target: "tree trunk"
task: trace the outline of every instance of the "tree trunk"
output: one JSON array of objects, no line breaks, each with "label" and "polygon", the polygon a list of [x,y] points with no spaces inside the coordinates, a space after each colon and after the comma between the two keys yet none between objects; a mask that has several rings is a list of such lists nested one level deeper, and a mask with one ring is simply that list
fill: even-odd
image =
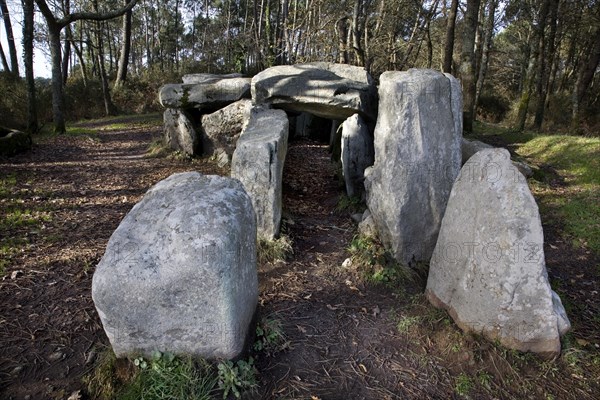
[{"label": "tree trunk", "polygon": [[475,100],[475,105],[477,108],[483,87],[485,78],[487,74],[487,70],[489,62],[489,55],[491,47],[495,23],[495,13],[498,1],[499,0],[490,0],[487,19],[485,25],[481,61],[477,82],[477,86]]},{"label": "tree trunk", "polygon": [[7,59],[2,46],[1,41],[0,43],[0,57],[2,60],[3,69],[8,72],[12,71],[11,70]]},{"label": "tree trunk", "polygon": [[63,111],[64,109],[64,99],[61,64],[62,66],[60,33],[61,29],[59,25],[52,23],[48,23],[48,28],[52,65],[52,104],[54,128],[55,133],[60,134],[64,134],[66,131],[65,120]]},{"label": "tree trunk", "polygon": [[36,94],[35,81],[33,69],[33,59],[34,49],[33,45],[34,33],[34,5],[33,0],[22,0],[22,4],[24,17],[23,32],[23,53],[27,91],[27,131],[31,134],[38,132],[38,122],[36,102]]},{"label": "tree trunk", "polygon": [[443,64],[443,71],[447,73],[452,73],[453,56],[455,33],[456,20],[458,5],[458,0],[452,0],[450,10],[448,16],[446,28],[446,35],[444,51]]},{"label": "tree trunk", "polygon": [[475,115],[476,75],[475,56],[474,46],[475,44],[475,36],[478,24],[478,20],[480,0],[467,0],[467,6],[465,14],[465,19],[461,60],[460,73],[463,89],[463,127],[466,132],[472,132]]},{"label": "tree trunk", "polygon": [[600,27],[598,27],[596,31],[589,57],[585,63],[583,63],[578,75],[577,81],[573,93],[573,103],[572,126],[573,128],[577,128],[581,117],[581,104],[592,81],[596,70],[600,61]]},{"label": "tree trunk", "polygon": [[525,129],[530,100],[534,88],[536,73],[537,70],[543,68],[540,64],[540,56],[543,57],[544,32],[548,11],[549,0],[544,0],[541,5],[538,24],[534,25],[534,17],[531,15],[531,20],[533,36],[531,41],[532,45],[532,49],[521,96],[519,101],[517,119],[516,129],[521,132]]},{"label": "tree trunk", "polygon": [[352,45],[356,58],[356,65],[361,66],[365,66],[364,52],[362,48],[361,41],[361,32],[359,23],[359,19],[361,12],[361,0],[355,0],[354,5],[351,23]]},{"label": "tree trunk", "polygon": [[7,5],[6,0],[0,0],[0,8],[3,15],[8,45],[10,61],[11,61],[11,71],[14,76],[19,76],[19,70],[18,61],[12,26],[9,14]]},{"label": "tree trunk", "polygon": [[[115,89],[119,87],[127,78],[127,73],[130,54],[131,46],[132,24],[132,12],[130,9],[123,17],[123,22],[122,29],[123,31],[122,44],[117,74],[115,84]],[[127,0],[124,1],[127,3]]]},{"label": "tree trunk", "polygon": [[344,64],[348,64],[348,59],[347,44],[346,40],[348,35],[347,22],[347,17],[341,17],[336,23],[336,29],[338,37],[338,62]]},{"label": "tree trunk", "polygon": [[[109,84],[105,66],[104,45],[102,27],[102,22],[97,21],[96,24],[96,37],[97,51],[98,65],[101,81],[106,116],[110,116],[116,114],[114,105],[111,98]],[[94,11],[98,12],[98,0],[93,0]]]},{"label": "tree trunk", "polygon": [[537,101],[533,127],[536,130],[541,130],[543,122],[546,104],[546,100],[549,86],[550,74],[554,63],[555,51],[555,41],[557,29],[557,18],[558,14],[559,0],[549,0],[550,14],[550,30],[547,39],[542,47],[543,51],[540,55],[540,66],[539,77],[536,88],[536,93]]}]

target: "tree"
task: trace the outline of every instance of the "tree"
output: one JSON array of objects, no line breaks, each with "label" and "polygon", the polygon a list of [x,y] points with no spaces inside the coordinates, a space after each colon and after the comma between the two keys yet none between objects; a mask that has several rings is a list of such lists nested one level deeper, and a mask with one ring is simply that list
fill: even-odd
[{"label": "tree", "polygon": [[447,17],[447,21],[445,42],[443,64],[443,72],[448,73],[452,73],[453,55],[455,35],[455,29],[457,12],[458,6],[458,0],[452,0],[450,10]]},{"label": "tree", "polygon": [[123,8],[104,13],[96,12],[85,12],[67,13],[61,18],[56,18],[45,0],[35,0],[47,24],[50,44],[52,71],[52,103],[55,132],[61,134],[66,132],[64,113],[64,95],[62,78],[61,33],[62,29],[73,22],[80,20],[102,21],[111,19],[122,15],[133,8],[138,0],[130,0]]},{"label": "tree", "polygon": [[38,120],[36,102],[36,94],[35,81],[33,67],[33,61],[34,49],[33,45],[34,33],[34,0],[22,0],[23,14],[23,49],[25,73],[27,92],[27,131],[34,134],[38,129]]},{"label": "tree", "polygon": [[475,38],[478,25],[478,18],[479,14],[480,0],[467,0],[467,7],[465,12],[465,16],[462,48],[460,69],[460,73],[463,89],[463,127],[466,132],[472,132],[475,110],[476,82]]},{"label": "tree", "polygon": [[[122,43],[117,74],[115,82],[115,88],[118,88],[127,78],[127,72],[131,49],[132,23],[132,10],[128,10],[123,17],[122,36]],[[125,0],[125,4],[127,4],[127,0]]]},{"label": "tree", "polygon": [[19,72],[18,61],[12,26],[6,0],[0,0],[0,9],[2,12],[6,32],[9,51],[9,55],[11,63],[10,71],[14,76],[19,76]]}]

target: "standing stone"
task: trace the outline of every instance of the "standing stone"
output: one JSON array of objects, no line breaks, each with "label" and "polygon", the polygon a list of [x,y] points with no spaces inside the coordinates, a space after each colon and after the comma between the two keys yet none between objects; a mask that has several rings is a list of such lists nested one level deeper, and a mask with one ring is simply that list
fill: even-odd
[{"label": "standing stone", "polygon": [[436,306],[446,309],[461,329],[483,335],[491,340],[499,340],[504,346],[521,351],[531,351],[552,357],[560,354],[560,336],[568,331],[570,324],[559,298],[551,289],[548,281],[543,248],[543,232],[537,205],[524,178],[511,163],[508,151],[501,149],[486,149],[478,152],[464,165],[451,193],[435,250],[431,261],[426,293],[429,300]]},{"label": "standing stone", "polygon": [[118,358],[140,354],[147,356],[156,351],[190,355],[213,359],[237,357],[242,351],[258,298],[256,259],[256,231],[255,218],[250,199],[239,182],[229,178],[201,175],[195,171],[173,175],[152,187],[127,215],[110,238],[106,251],[95,271],[92,283],[92,296],[106,333]]},{"label": "standing stone", "polygon": [[227,163],[233,154],[238,138],[249,120],[252,107],[252,100],[240,100],[213,113],[201,116],[202,147],[203,155],[210,155],[223,152],[226,154]]},{"label": "standing stone", "polygon": [[372,214],[381,240],[399,262],[407,265],[414,261],[429,261],[437,240],[439,229],[453,183],[460,170],[461,160],[461,127],[455,113],[462,109],[460,93],[454,79],[435,71],[412,69],[406,72],[385,72],[380,76],[379,101],[379,114],[375,131],[375,164],[365,171],[365,186],[367,193],[367,205]]},{"label": "standing stone", "polygon": [[364,181],[364,173],[365,169],[373,164],[374,154],[373,143],[373,139],[365,122],[357,113],[355,115],[345,120],[342,126],[341,153],[342,172],[344,177],[348,197],[361,195]]},{"label": "standing stone", "polygon": [[268,239],[274,239],[279,233],[282,208],[282,179],[284,162],[287,151],[288,131],[288,121],[285,111],[258,108],[253,111],[249,122],[239,139],[232,159],[231,176],[240,180],[250,197],[256,214],[258,235]]},{"label": "standing stone", "polygon": [[190,156],[200,154],[200,142],[199,137],[192,121],[193,119],[188,113],[182,110],[168,109],[164,113],[164,134],[163,139],[165,146],[175,150],[178,150]]}]

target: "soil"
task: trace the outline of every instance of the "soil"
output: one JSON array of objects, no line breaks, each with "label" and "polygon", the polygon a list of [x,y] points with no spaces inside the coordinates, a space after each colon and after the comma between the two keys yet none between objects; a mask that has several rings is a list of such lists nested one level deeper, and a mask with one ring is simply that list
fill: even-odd
[{"label": "soil", "polygon": [[[259,387],[246,398],[349,399],[460,398],[462,394],[474,398],[593,398],[600,390],[599,267],[599,257],[582,248],[573,248],[563,236],[560,224],[544,221],[547,266],[553,283],[557,283],[574,327],[562,357],[552,362],[506,350],[480,338],[462,334],[445,313],[431,307],[421,294],[424,282],[417,280],[388,284],[369,281],[357,267],[342,267],[357,226],[347,210],[337,210],[343,191],[325,145],[306,140],[290,142],[284,175],[284,212],[283,231],[293,242],[293,254],[288,260],[259,266],[259,317],[281,321],[286,340],[284,346],[254,354],[259,375]],[[82,378],[94,368],[98,352],[109,344],[91,300],[91,277],[110,236],[124,216],[152,185],[173,173],[191,170],[224,175],[228,172],[206,159],[189,160],[176,157],[147,158],[148,145],[161,134],[160,126],[137,125],[138,118],[118,119],[119,126],[130,124],[129,128],[110,129],[111,120],[86,125],[99,131],[93,135],[53,137],[37,141],[31,152],[0,161],[2,176],[13,176],[16,182],[8,194],[0,194],[3,219],[15,208],[29,211],[32,222],[2,226],[0,244],[19,248],[6,257],[4,278],[0,282],[0,399],[65,399],[75,392],[89,399]]]}]

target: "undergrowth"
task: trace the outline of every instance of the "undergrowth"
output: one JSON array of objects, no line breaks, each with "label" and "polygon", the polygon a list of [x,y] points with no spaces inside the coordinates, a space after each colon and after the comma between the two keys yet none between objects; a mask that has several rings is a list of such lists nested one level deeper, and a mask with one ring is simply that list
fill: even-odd
[{"label": "undergrowth", "polygon": [[412,281],[416,278],[415,272],[409,268],[398,263],[393,257],[375,237],[360,235],[354,237],[348,249],[352,257],[352,266],[361,272],[366,281],[377,284],[384,284],[392,286],[398,286],[401,282]]},{"label": "undergrowth", "polygon": [[281,235],[279,238],[271,240],[261,237],[258,238],[257,243],[258,260],[260,264],[267,263],[271,263],[286,260],[293,252],[292,240],[286,235]]},{"label": "undergrowth", "polygon": [[225,360],[214,364],[202,359],[194,359],[190,357],[178,357],[169,353],[154,352],[151,358],[137,357],[132,360],[124,359],[117,359],[110,348],[103,351],[92,373],[84,378],[90,397],[97,399],[138,400],[177,400],[181,399],[200,400],[216,399],[220,396],[225,400],[230,394],[239,399],[243,393],[253,389],[257,383],[256,372],[253,359],[233,361]]}]

